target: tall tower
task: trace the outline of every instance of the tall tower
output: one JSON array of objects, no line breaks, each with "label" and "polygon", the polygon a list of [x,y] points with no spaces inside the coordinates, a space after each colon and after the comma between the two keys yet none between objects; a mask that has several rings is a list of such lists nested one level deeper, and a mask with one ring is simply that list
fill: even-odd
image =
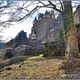
[{"label": "tall tower", "polygon": [[55,19],[55,15],[53,10],[51,10],[50,17],[53,19]]}]

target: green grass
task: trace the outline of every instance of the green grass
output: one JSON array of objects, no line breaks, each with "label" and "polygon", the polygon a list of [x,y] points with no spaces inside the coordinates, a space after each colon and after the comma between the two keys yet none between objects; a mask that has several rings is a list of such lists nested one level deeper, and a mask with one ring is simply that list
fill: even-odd
[{"label": "green grass", "polygon": [[43,57],[43,54],[40,54],[36,56],[29,57],[27,60],[30,60],[39,59]]}]

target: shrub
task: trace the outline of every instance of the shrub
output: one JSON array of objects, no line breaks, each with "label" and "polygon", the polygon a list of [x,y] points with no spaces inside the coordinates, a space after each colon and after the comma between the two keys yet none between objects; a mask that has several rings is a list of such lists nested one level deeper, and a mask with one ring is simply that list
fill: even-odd
[{"label": "shrub", "polygon": [[[64,53],[63,54],[61,50],[56,49],[52,49],[52,50],[47,51],[44,53],[44,57],[48,57],[55,56],[64,56]],[[64,52],[64,49],[63,51]]]},{"label": "shrub", "polygon": [[61,49],[63,48],[59,49],[55,46],[57,45],[53,45],[49,43],[46,43],[45,46],[47,49],[44,53],[44,57],[48,57],[57,56],[64,56],[65,50],[66,49]]},{"label": "shrub", "polygon": [[13,56],[13,49],[11,48],[6,48],[6,52],[4,56],[6,57],[4,58],[12,58]]},{"label": "shrub", "polygon": [[12,58],[13,56],[14,55],[10,52],[6,52],[5,54],[5,58]]},{"label": "shrub", "polygon": [[17,63],[22,61],[26,59],[26,56],[17,56],[15,57],[14,57],[10,59],[9,58],[8,64],[9,62],[9,65]]}]

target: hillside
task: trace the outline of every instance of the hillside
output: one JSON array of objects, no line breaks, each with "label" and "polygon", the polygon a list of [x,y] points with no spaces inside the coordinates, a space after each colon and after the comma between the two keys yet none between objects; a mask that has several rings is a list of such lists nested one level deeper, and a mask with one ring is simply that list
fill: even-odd
[{"label": "hillside", "polygon": [[7,78],[14,78],[12,79],[22,78],[37,79],[46,79],[59,78],[59,77],[62,78],[64,77],[64,70],[60,70],[59,67],[63,60],[61,59],[57,59],[55,58],[51,59],[43,58],[40,56],[32,56],[34,57],[29,57],[23,61],[15,64],[13,64],[9,66],[7,66],[3,68],[2,69],[0,72],[0,78],[6,77]]}]

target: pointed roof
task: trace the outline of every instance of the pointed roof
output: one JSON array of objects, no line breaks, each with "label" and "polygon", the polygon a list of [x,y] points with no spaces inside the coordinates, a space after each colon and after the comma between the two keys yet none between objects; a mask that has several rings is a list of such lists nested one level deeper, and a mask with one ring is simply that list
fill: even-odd
[{"label": "pointed roof", "polygon": [[46,15],[50,14],[46,9],[45,15]]},{"label": "pointed roof", "polygon": [[41,13],[38,14],[38,19],[43,18],[43,14]]},{"label": "pointed roof", "polygon": [[37,20],[37,18],[35,16],[34,22],[38,21]]}]

